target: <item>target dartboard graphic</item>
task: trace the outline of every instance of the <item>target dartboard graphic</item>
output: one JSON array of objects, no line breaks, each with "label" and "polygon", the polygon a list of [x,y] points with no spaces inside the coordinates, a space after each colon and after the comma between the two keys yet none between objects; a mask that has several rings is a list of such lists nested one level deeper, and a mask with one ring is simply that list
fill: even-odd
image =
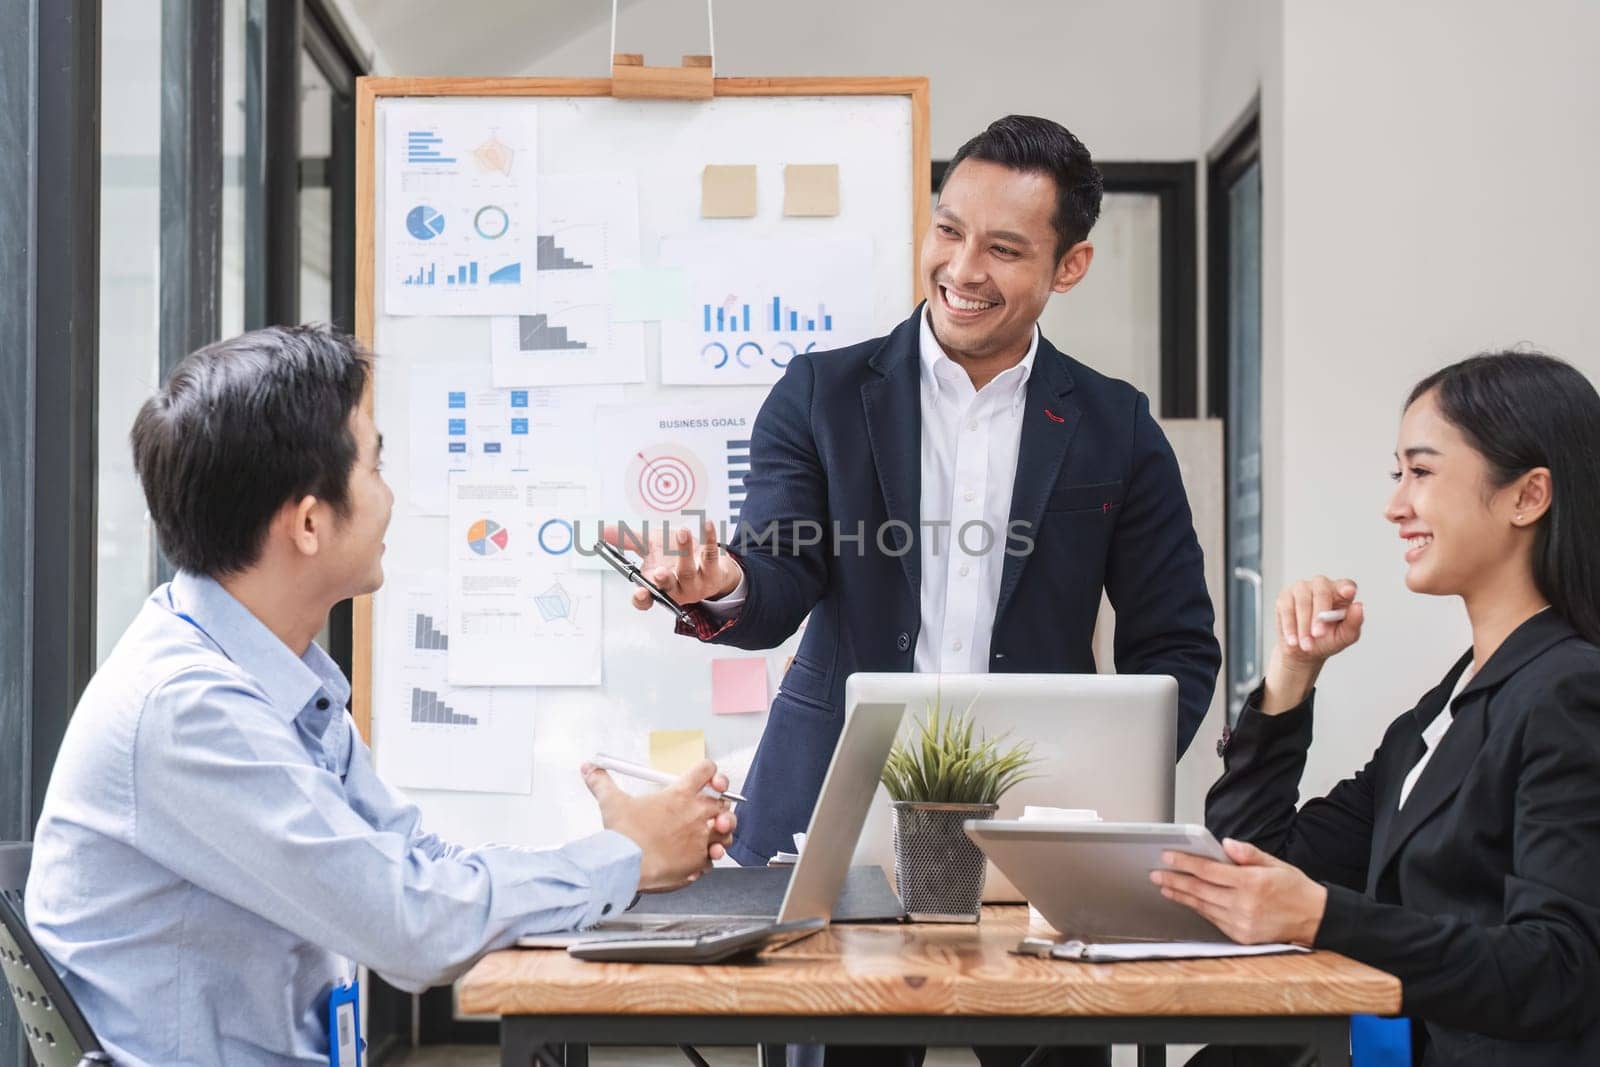
[{"label": "target dartboard graphic", "polygon": [[693,452],[678,444],[661,444],[640,450],[629,463],[625,482],[631,505],[646,513],[673,516],[686,509],[704,507],[709,480],[705,466]]}]

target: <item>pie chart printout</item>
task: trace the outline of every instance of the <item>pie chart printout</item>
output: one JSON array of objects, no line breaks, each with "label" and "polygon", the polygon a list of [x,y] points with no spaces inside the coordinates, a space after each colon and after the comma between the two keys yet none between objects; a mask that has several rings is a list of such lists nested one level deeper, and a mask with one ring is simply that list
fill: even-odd
[{"label": "pie chart printout", "polygon": [[467,542],[472,551],[481,556],[493,556],[505,550],[508,544],[508,533],[504,527],[490,519],[484,518],[473,522],[467,531]]},{"label": "pie chart printout", "polygon": [[418,240],[427,241],[442,234],[445,228],[445,217],[429,205],[418,205],[410,210],[406,217],[406,226],[410,235]]}]

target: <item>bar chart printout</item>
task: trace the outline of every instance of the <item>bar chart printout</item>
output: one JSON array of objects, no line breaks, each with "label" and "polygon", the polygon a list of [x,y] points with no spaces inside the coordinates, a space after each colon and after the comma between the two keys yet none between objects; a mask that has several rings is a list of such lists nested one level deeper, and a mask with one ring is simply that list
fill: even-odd
[{"label": "bar chart printout", "polygon": [[769,385],[776,382],[797,355],[845,347],[872,337],[872,243],[860,238],[820,240],[789,239],[757,240],[668,236],[660,241],[659,264],[687,274],[689,303],[678,316],[661,320],[661,382],[673,385]]},{"label": "bar chart printout", "polygon": [[419,650],[440,651],[448,651],[448,636],[439,629],[433,616],[417,612],[415,616],[414,647]]},{"label": "bar chart printout", "polygon": [[419,688],[412,688],[411,721],[418,724],[476,726],[478,721],[477,717],[459,714],[441,699],[438,693]]},{"label": "bar chart printout", "polygon": [[[774,296],[769,304],[764,302],[758,315],[761,330],[776,333],[791,332],[828,333],[833,331],[833,319],[825,304],[818,304],[803,311],[796,306],[785,304],[781,296]],[[707,333],[752,333],[752,304],[731,300],[720,305],[704,304],[702,310],[702,330]]]}]

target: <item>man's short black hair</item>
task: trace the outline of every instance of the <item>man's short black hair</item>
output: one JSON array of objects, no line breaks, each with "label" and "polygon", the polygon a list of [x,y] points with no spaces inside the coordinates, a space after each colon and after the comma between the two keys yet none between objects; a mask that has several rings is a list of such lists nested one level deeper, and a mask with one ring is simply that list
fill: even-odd
[{"label": "man's short black hair", "polygon": [[1069,248],[1087,237],[1099,216],[1104,182],[1085,145],[1063,125],[1044,118],[1010,114],[995,121],[961,147],[947,165],[940,190],[960,163],[968,159],[988,161],[1022,171],[1046,173],[1052,177],[1058,194],[1052,222],[1058,236],[1056,258],[1060,259]]},{"label": "man's short black hair", "polygon": [[176,568],[216,577],[240,572],[258,561],[272,519],[284,504],[311,494],[346,515],[349,476],[359,451],[348,423],[368,380],[370,358],[358,341],[324,326],[268,327],[209,345],[189,355],[175,368],[162,389],[142,406],[131,432],[134,461],[163,552]]}]

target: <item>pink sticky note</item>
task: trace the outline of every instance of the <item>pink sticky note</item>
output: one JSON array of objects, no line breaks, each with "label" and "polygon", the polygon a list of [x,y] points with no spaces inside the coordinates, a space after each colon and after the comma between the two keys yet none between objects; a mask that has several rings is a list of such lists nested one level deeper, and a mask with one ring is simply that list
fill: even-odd
[{"label": "pink sticky note", "polygon": [[730,658],[712,660],[712,712],[719,715],[755,713],[767,711],[768,707],[766,661],[760,658]]}]

